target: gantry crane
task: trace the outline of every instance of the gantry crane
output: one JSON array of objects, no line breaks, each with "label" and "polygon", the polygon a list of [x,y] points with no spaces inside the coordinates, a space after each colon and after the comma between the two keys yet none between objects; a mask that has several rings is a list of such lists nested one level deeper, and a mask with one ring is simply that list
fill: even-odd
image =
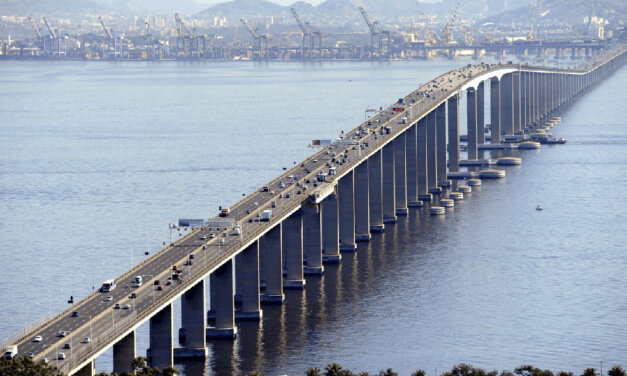
[{"label": "gantry crane", "polygon": [[257,49],[259,58],[261,59],[265,59],[267,50],[267,46],[268,36],[265,34],[260,34],[254,29],[250,25],[246,19],[239,19],[242,23],[247,29],[253,37],[255,44],[255,48]]},{"label": "gantry crane", "polygon": [[[113,59],[122,58],[122,45],[121,41],[122,37],[120,36],[114,37],[109,29],[106,24],[102,16],[98,16],[98,19],[105,34],[107,38],[107,58],[111,58],[111,53],[113,52]],[[105,58],[104,53],[103,54],[103,58]],[[111,50],[113,46],[113,51]]]},{"label": "gantry crane", "polygon": [[179,57],[192,58],[199,58],[205,50],[205,39],[204,35],[199,35],[195,28],[193,33],[189,30],[184,22],[178,13],[175,13],[175,20],[177,24],[177,54]]},{"label": "gantry crane", "polygon": [[32,17],[28,17],[28,19],[36,35],[38,40],[42,40],[43,38],[43,37],[39,29],[35,23]]},{"label": "gantry crane", "polygon": [[[53,29],[45,16],[44,15],[43,21],[49,34],[44,38],[44,52],[46,52],[53,56],[55,55],[59,57],[61,56],[61,54],[65,55],[65,38],[59,38],[56,33]],[[64,46],[63,52],[61,50],[61,40],[63,40]]]},{"label": "gantry crane", "polygon": [[[308,56],[309,60],[314,60],[314,51],[316,44],[316,39],[318,42],[318,58],[322,58],[322,33],[318,31],[312,31],[309,23],[303,23],[297,12],[294,7],[290,9],[299,26],[303,35],[302,38],[302,44],[301,55],[304,60]],[[307,47],[309,47],[309,50],[307,54]],[[309,42],[307,46],[307,41]]]},{"label": "gantry crane", "polygon": [[[375,56],[383,57],[387,54],[389,58],[390,48],[390,35],[389,31],[384,30],[380,30],[376,22],[373,23],[368,16],[364,8],[359,6],[359,10],[367,25],[370,30],[371,34],[371,44],[370,42],[371,50],[371,58]],[[384,51],[384,41],[385,37],[387,40],[387,45]],[[379,40],[378,41],[378,49],[375,45],[375,39]]]}]

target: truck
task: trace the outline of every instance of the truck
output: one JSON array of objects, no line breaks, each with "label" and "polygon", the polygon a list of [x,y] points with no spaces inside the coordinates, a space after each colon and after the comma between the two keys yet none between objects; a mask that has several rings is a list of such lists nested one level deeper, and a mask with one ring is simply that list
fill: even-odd
[{"label": "truck", "polygon": [[232,234],[236,236],[241,235],[241,228],[239,226],[235,226],[233,229]]},{"label": "truck", "polygon": [[263,210],[262,215],[261,221],[270,221],[272,214],[272,210]]},{"label": "truck", "polygon": [[5,348],[5,353],[4,355],[6,359],[12,359],[16,357],[18,353],[18,346],[16,345],[11,345]]},{"label": "truck", "polygon": [[224,217],[228,216],[230,212],[230,208],[228,207],[223,207],[220,209],[220,213],[219,215],[220,217]]},{"label": "truck", "polygon": [[113,279],[108,280],[104,281],[100,289],[100,292],[109,292],[115,289],[116,285],[115,280]]}]

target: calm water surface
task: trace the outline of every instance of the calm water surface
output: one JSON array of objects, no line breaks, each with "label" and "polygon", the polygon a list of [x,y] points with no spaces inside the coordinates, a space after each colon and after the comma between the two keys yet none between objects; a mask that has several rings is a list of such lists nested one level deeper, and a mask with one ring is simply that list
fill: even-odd
[{"label": "calm water surface", "polygon": [[[419,367],[438,374],[462,361],[488,369],[511,369],[525,362],[553,370],[581,371],[585,368],[620,363],[627,367],[627,190],[627,113],[624,90],[627,81],[627,69],[623,69],[563,110],[563,122],[552,133],[568,139],[568,144],[512,154],[523,157],[523,166],[509,168],[503,181],[489,181],[440,219],[415,209],[354,253],[344,254],[341,265],[328,265],[322,278],[309,278],[305,291],[286,291],[286,305],[264,307],[263,323],[240,323],[237,340],[210,342],[210,360],[176,365],[188,375],[245,373],[257,369],[268,375],[301,374],[308,367],[337,362],[349,369],[373,372],[390,367],[406,376]],[[169,236],[167,224],[181,217],[213,217],[219,205],[233,203],[314,150],[304,147],[311,139],[332,138],[364,121],[365,108],[385,106],[434,77],[467,62],[327,63],[312,66],[295,63],[151,64],[0,62],[0,280],[0,338],[9,336],[30,322],[49,311],[60,312],[69,296],[84,297],[103,281],[141,261],[145,250],[156,251]],[[138,355],[149,345],[147,325],[138,331]],[[110,350],[97,360],[97,370],[112,370]],[[180,322],[178,305],[175,321]]]}]

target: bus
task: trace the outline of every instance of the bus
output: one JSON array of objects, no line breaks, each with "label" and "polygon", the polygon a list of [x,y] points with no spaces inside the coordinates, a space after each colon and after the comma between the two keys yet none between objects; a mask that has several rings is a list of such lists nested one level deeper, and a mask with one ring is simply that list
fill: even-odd
[{"label": "bus", "polygon": [[116,285],[115,281],[114,279],[111,279],[104,281],[101,288],[100,287],[100,292],[109,292],[115,289]]}]

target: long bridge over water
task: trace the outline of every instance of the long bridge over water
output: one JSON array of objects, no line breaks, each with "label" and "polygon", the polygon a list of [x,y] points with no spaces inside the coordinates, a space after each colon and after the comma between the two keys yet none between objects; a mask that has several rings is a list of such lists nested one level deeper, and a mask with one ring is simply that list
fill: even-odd
[{"label": "long bridge over water", "polygon": [[[285,289],[304,289],[307,279],[324,273],[324,264],[341,262],[343,252],[356,251],[356,242],[369,240],[373,233],[385,232],[385,226],[411,213],[408,208],[430,205],[450,189],[450,179],[472,177],[472,173],[460,171],[460,165],[484,165],[479,153],[480,148],[500,148],[502,139],[516,138],[542,127],[566,104],[625,64],[627,54],[621,48],[590,67],[572,70],[512,64],[467,66],[445,73],[406,96],[283,174],[232,206],[226,220],[213,219],[121,275],[116,280],[119,287],[108,293],[94,292],[67,310],[4,341],[1,346],[17,345],[19,355],[32,353],[36,361],[45,358],[68,374],[93,375],[95,358],[113,346],[114,372],[130,371],[132,360],[137,356],[136,329],[148,321],[150,329],[150,356],[152,365],[162,367],[173,365],[175,358],[204,358],[208,357],[207,340],[213,338],[233,338],[237,333],[235,320],[261,320],[263,304],[283,304]],[[460,95],[465,95],[467,103],[467,160],[460,161]],[[175,330],[173,322],[173,302],[181,298],[181,318],[184,347],[175,348]],[[143,285],[131,289],[138,297],[130,298],[129,289],[138,275],[143,277]],[[490,146],[486,145],[485,118],[490,120]],[[483,113],[486,96],[490,99],[490,114]],[[210,308],[206,303],[206,283],[209,278]],[[483,175],[498,176],[502,173],[489,170]],[[262,220],[269,209],[272,213],[268,221]],[[172,270],[175,264],[181,273]],[[33,341],[40,334],[42,341]],[[81,343],[88,336],[89,342]]]}]

